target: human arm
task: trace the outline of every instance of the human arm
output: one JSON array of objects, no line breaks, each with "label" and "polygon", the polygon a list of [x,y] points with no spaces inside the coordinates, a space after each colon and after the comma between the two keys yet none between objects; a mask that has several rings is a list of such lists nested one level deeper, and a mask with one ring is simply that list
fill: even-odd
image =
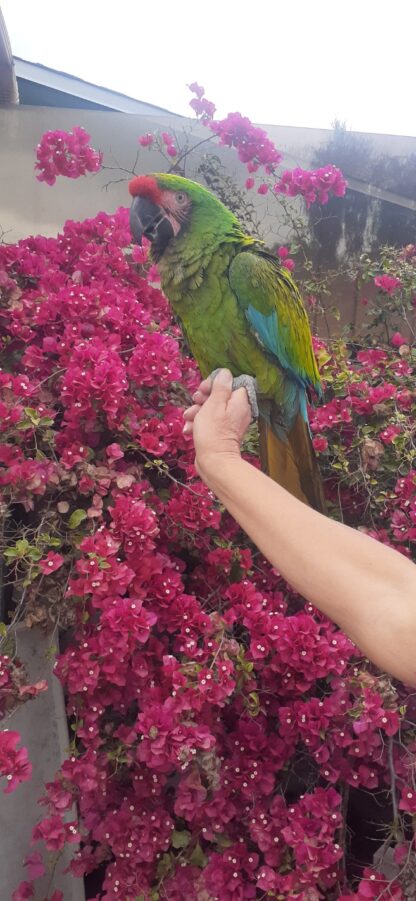
[{"label": "human arm", "polygon": [[195,405],[185,412],[186,429],[193,432],[197,468],[200,475],[270,562],[297,591],[341,627],[367,657],[379,667],[416,688],[416,566],[402,555],[362,533],[326,517],[303,504],[241,457],[240,444],[250,420],[250,412],[244,389],[231,393],[231,375],[222,371],[211,387],[208,381],[203,382]]}]

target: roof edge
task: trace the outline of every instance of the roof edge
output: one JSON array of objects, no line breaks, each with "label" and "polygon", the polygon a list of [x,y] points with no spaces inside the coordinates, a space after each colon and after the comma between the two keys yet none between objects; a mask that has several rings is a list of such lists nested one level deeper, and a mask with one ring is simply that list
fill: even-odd
[{"label": "roof edge", "polygon": [[30,81],[36,82],[50,88],[58,90],[64,93],[72,94],[86,100],[93,100],[116,111],[135,113],[135,106],[146,107],[159,113],[171,115],[181,119],[185,117],[169,110],[100,85],[95,84],[70,73],[57,70],[14,55],[15,68],[17,77]]}]

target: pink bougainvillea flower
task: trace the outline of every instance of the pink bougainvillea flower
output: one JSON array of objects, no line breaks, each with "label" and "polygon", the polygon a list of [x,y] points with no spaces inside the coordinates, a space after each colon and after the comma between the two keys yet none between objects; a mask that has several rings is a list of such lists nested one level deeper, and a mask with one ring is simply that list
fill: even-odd
[{"label": "pink bougainvillea flower", "polygon": [[146,134],[139,137],[139,144],[144,147],[148,147],[152,145],[155,139],[155,136],[151,133],[146,133]]},{"label": "pink bougainvillea flower", "polygon": [[385,293],[392,295],[402,284],[399,278],[387,275],[383,275],[374,277],[374,282],[375,286]]},{"label": "pink bougainvillea flower", "polygon": [[89,172],[97,172],[102,166],[102,154],[89,145],[90,137],[82,127],[74,127],[71,132],[59,131],[52,131],[45,133],[37,147],[37,160],[35,168],[40,173],[36,176],[39,181],[44,181],[50,185],[54,184],[58,175],[62,175],[71,178],[77,178]]},{"label": "pink bougainvillea flower", "polygon": [[35,896],[35,891],[33,883],[26,881],[22,881],[12,895],[12,901],[27,901]]},{"label": "pink bougainvillea flower", "polygon": [[25,867],[27,867],[30,880],[35,880],[39,878],[45,874],[45,865],[40,852],[33,852],[28,856],[27,856],[24,862]]},{"label": "pink bougainvillea flower", "polygon": [[317,201],[322,204],[326,204],[331,196],[340,197],[345,196],[346,186],[346,181],[341,172],[337,167],[330,165],[314,170],[304,170],[299,167],[284,172],[274,186],[275,193],[294,197],[300,195],[304,197],[307,207]]},{"label": "pink bougainvillea flower", "polygon": [[391,344],[396,347],[399,347],[408,343],[408,342],[404,336],[399,332],[395,332],[392,337],[391,340]]},{"label": "pink bougainvillea flower", "polygon": [[60,568],[64,562],[64,558],[61,554],[53,552],[49,552],[46,557],[39,562],[39,566],[42,572],[46,575],[54,572]]},{"label": "pink bougainvillea flower", "polygon": [[314,448],[318,453],[327,450],[328,446],[328,442],[326,438],[319,436],[317,436],[313,438],[313,446]]},{"label": "pink bougainvillea flower", "polygon": [[401,793],[401,798],[399,804],[399,808],[411,814],[416,814],[416,791],[413,787],[403,786]]},{"label": "pink bougainvillea flower", "polygon": [[17,745],[20,740],[20,734],[15,731],[4,731],[0,733],[0,776],[5,776],[7,783],[3,793],[10,793],[16,789],[21,783],[30,779],[32,774],[32,766],[28,758],[28,753],[26,748],[17,749]]}]

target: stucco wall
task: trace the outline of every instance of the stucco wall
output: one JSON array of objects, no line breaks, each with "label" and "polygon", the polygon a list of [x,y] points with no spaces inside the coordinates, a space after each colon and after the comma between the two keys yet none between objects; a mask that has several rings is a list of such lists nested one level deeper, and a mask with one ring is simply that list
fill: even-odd
[{"label": "stucco wall", "polygon": [[[123,175],[116,167],[131,168],[136,156],[138,136],[148,131],[171,130],[180,136],[185,126],[195,144],[210,133],[194,120],[187,121],[174,116],[142,116],[110,112],[20,106],[15,108],[0,108],[0,227],[7,242],[14,242],[27,235],[40,233],[52,236],[61,230],[66,219],[81,219],[94,216],[99,210],[113,211],[120,205],[128,205],[127,180],[115,183]],[[74,125],[83,126],[91,136],[93,145],[103,151],[105,164],[115,167],[114,171],[105,171],[74,181],[60,177],[53,188],[37,181],[34,174],[35,148],[44,131],[58,129],[70,130]],[[309,166],[315,150],[327,142],[331,132],[327,130],[266,125],[269,135],[284,153],[284,161],[288,167],[296,165]],[[278,214],[279,206],[272,196],[260,196],[254,191],[250,195],[260,222],[263,235],[266,241],[283,243],[287,235]],[[375,153],[404,158],[416,152],[416,138],[379,135],[369,135]],[[351,319],[354,302],[353,284],[344,282],[328,305],[341,301],[342,311],[341,325]],[[215,152],[221,159],[230,175],[242,184],[246,176],[245,170],[238,162],[234,152],[214,144]],[[161,165],[160,154],[141,149],[138,172],[157,171]],[[193,177],[206,147],[202,145],[191,157],[186,174]]]},{"label": "stucco wall", "polygon": [[[34,174],[35,148],[42,134],[48,130],[60,129],[69,130],[75,125],[83,126],[91,136],[93,145],[104,152],[105,163],[109,166],[131,168],[136,156],[138,136],[149,131],[175,129],[179,135],[182,127],[176,117],[144,117],[120,113],[19,106],[15,109],[0,109],[0,227],[7,233],[6,241],[15,241],[30,234],[56,235],[68,218],[80,219],[94,216],[100,209],[111,212],[121,205],[128,205],[129,201],[126,182],[111,185],[105,190],[105,185],[122,177],[123,173],[116,171],[105,171],[76,180],[59,178],[53,188],[37,181]],[[138,169],[142,172],[157,171],[161,166],[160,154],[142,149]],[[231,174],[236,174],[237,169],[235,155],[225,149],[219,149],[219,154],[224,160]],[[194,143],[207,137],[207,130],[191,121]],[[192,177],[204,148],[192,158],[188,174]],[[267,210],[267,203],[259,197],[260,216]],[[245,176],[240,167],[240,179]]]},{"label": "stucco wall", "polygon": [[[173,116],[139,116],[110,112],[20,106],[15,108],[0,108],[0,227],[8,232],[6,240],[15,241],[32,233],[56,234],[67,218],[79,219],[92,216],[100,209],[110,212],[119,205],[128,203],[127,187],[126,183],[112,184],[105,191],[104,184],[120,177],[120,173],[106,171],[74,181],[60,178],[53,188],[37,181],[34,174],[35,148],[44,131],[60,128],[68,131],[75,125],[82,125],[91,135],[93,145],[103,151],[106,165],[131,167],[136,155],[138,136],[148,131],[173,129],[180,135],[187,121]],[[269,136],[284,153],[287,165],[308,165],[314,151],[327,141],[330,132],[326,130],[277,126],[267,126]],[[416,138],[376,135],[371,134],[370,138],[376,152],[405,156],[416,153]],[[252,192],[251,197],[267,233],[276,214],[276,205],[271,201]],[[215,153],[219,155],[230,173],[241,182],[245,177],[244,169],[236,163],[236,154],[215,144]],[[144,149],[140,154],[139,171],[150,172],[160,167],[160,155]],[[195,142],[207,137],[207,130],[190,119],[188,124]],[[188,175],[192,176],[205,147],[193,156]]]}]

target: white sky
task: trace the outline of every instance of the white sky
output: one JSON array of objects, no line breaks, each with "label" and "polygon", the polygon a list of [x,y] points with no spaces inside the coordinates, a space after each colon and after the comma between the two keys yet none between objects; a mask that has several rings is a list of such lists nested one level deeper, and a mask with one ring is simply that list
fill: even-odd
[{"label": "white sky", "polygon": [[216,102],[220,114],[237,110],[260,123],[329,128],[336,117],[355,130],[416,136],[415,90],[416,78],[416,0],[261,0],[84,0],[1,0],[2,7],[14,54],[182,114],[189,114],[187,83],[195,80],[205,86],[207,96]]}]

